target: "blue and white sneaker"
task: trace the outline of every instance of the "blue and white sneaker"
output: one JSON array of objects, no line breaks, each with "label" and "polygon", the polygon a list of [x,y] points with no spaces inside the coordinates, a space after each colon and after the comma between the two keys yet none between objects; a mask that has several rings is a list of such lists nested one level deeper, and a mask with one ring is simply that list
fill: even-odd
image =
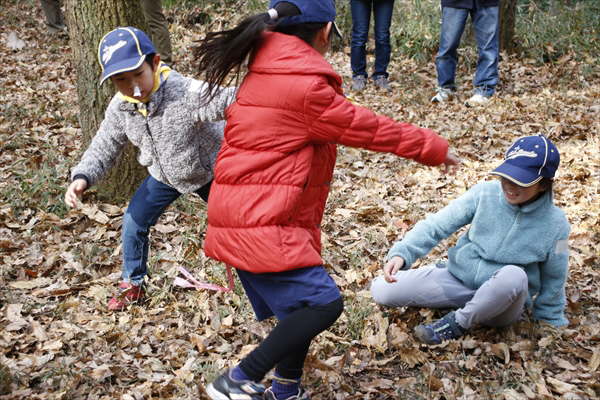
[{"label": "blue and white sneaker", "polygon": [[261,384],[257,384],[249,380],[237,381],[231,378],[231,370],[225,370],[216,380],[209,384],[206,389],[206,393],[211,399],[216,400],[262,400],[266,388]]},{"label": "blue and white sneaker", "polygon": [[[287,398],[284,400],[310,400],[310,395],[307,393],[303,387],[299,388],[298,394]],[[267,400],[277,400],[277,399],[273,393],[271,388],[270,388],[265,391],[264,395],[264,399]]]},{"label": "blue and white sneaker", "polygon": [[461,327],[457,322],[455,318],[455,312],[453,311],[430,324],[419,325],[414,329],[415,336],[423,342],[430,345],[435,344],[439,344],[446,340],[455,339],[467,332],[467,329]]}]

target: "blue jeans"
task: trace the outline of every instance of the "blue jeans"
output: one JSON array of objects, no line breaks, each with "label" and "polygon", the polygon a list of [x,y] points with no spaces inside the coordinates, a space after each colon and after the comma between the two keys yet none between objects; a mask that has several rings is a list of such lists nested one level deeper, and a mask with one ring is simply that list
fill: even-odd
[{"label": "blue jeans", "polygon": [[[130,282],[136,286],[141,284],[147,271],[148,245],[148,236],[150,227],[155,225],[158,219],[168,207],[172,203],[181,196],[180,192],[148,175],[148,176],[133,195],[123,219],[122,240],[123,261],[122,278],[123,282]],[[195,191],[203,200],[207,201],[210,188],[212,181]]]},{"label": "blue jeans", "polygon": [[386,70],[389,64],[391,51],[390,36],[390,29],[394,4],[394,0],[351,0],[351,9],[353,25],[352,30],[351,53],[351,66],[353,73],[353,77],[361,75],[367,77],[366,66],[366,45],[370,24],[371,8],[373,9],[374,19],[374,34],[376,46],[374,72],[372,76],[375,80],[378,76],[382,76],[388,77]]},{"label": "blue jeans", "polygon": [[438,85],[452,90],[456,90],[455,76],[458,59],[457,51],[467,19],[470,13],[473,22],[478,49],[478,58],[474,82],[475,94],[480,94],[486,97],[491,97],[494,93],[494,88],[498,81],[498,7],[475,8],[471,10],[446,7],[442,7],[442,27],[439,50],[436,60],[436,66],[438,77]]}]

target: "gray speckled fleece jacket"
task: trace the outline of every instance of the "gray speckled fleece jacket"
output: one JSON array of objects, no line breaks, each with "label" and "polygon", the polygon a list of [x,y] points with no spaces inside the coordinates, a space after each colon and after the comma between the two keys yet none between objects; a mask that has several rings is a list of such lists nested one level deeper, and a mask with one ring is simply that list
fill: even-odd
[{"label": "gray speckled fleece jacket", "polygon": [[208,106],[201,106],[201,96],[206,87],[204,82],[182,76],[175,71],[171,71],[170,75],[157,91],[151,94],[150,100],[146,103],[147,113],[146,118],[136,109],[136,105],[120,98],[117,93],[108,106],[104,119],[97,133],[79,163],[72,171],[72,178],[78,175],[84,175],[88,181],[88,188],[100,181],[116,163],[128,140],[140,150],[137,157],[141,165],[148,167],[148,171],[155,179],[172,187],[182,193],[190,193],[203,186],[213,179],[213,170],[223,137],[225,110],[235,99],[236,88],[225,88]]}]

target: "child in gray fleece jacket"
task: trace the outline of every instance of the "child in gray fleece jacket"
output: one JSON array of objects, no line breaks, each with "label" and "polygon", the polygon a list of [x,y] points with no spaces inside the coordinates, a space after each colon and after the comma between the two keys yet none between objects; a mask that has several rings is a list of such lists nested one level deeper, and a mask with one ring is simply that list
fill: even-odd
[{"label": "child in gray fleece jacket", "polygon": [[116,163],[120,154],[130,140],[139,150],[138,161],[148,168],[149,174],[132,198],[123,219],[122,241],[123,257],[122,282],[116,294],[108,303],[108,309],[119,310],[145,296],[144,279],[148,254],[148,232],[166,208],[182,194],[195,192],[206,202],[213,177],[213,169],[223,137],[225,109],[235,98],[235,88],[224,88],[207,106],[200,102],[207,85],[203,82],[182,76],[163,64],[147,34],[135,28],[123,27],[110,32],[102,40],[99,47],[99,56],[103,71],[101,84],[110,77],[119,91],[110,102],[101,126],[79,163],[72,171],[72,181],[65,195],[65,202],[74,208],[76,199],[86,189],[100,181]]},{"label": "child in gray fleece jacket", "polygon": [[[418,326],[414,334],[427,344],[437,344],[445,340],[459,337],[475,324],[499,327],[508,326],[519,318],[525,306],[533,308],[533,318],[557,326],[568,325],[564,310],[566,304],[565,285],[569,261],[568,242],[570,227],[564,212],[552,203],[552,179],[559,164],[559,153],[555,146],[543,135],[521,137],[508,149],[505,162],[491,173],[501,177],[500,181],[479,183],[437,213],[417,223],[400,242],[395,243],[389,253],[383,276],[376,278],[371,285],[371,294],[377,303],[393,307],[409,306],[458,309],[432,323]],[[469,229],[448,252],[448,261],[442,265],[409,269],[413,262],[427,253],[442,240],[469,223]]]}]

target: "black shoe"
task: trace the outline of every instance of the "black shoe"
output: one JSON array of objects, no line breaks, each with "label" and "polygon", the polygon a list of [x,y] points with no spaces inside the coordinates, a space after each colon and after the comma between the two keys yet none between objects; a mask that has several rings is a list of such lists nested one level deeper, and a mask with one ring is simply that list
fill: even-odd
[{"label": "black shoe", "polygon": [[229,400],[233,399],[240,400],[262,400],[265,389],[263,385],[255,383],[249,380],[237,381],[231,378],[231,370],[226,370],[214,381],[206,387],[206,393],[212,400]]}]

